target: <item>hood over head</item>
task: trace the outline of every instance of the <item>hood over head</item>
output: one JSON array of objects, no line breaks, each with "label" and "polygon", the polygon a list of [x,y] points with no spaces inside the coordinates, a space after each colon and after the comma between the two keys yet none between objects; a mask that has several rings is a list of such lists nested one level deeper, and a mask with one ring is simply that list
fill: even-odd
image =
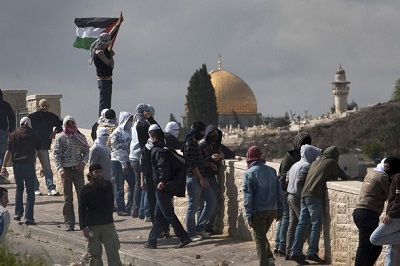
[{"label": "hood over head", "polygon": [[293,145],[294,150],[296,150],[300,151],[301,146],[307,144],[311,144],[311,138],[309,134],[305,132],[299,132],[296,136],[294,140]]},{"label": "hood over head", "polygon": [[320,155],[321,151],[321,149],[311,145],[307,144],[301,146],[300,153],[302,160],[303,160],[311,164],[312,162],[316,160],[316,158]]},{"label": "hood over head", "polygon": [[[129,118],[134,116],[131,113],[123,111],[121,111],[119,117],[119,126],[117,126],[123,129],[124,129],[127,124],[127,123],[131,123],[132,124],[133,120],[129,121]],[[130,125],[129,127],[130,128],[133,125]]]},{"label": "hood over head", "polygon": [[[221,144],[222,140],[222,134],[221,130],[219,130],[217,126],[213,125],[209,125],[206,129],[205,136],[204,138],[207,143],[210,142],[218,144]],[[217,132],[217,136],[215,137],[210,135],[211,132],[213,131],[216,130]],[[214,138],[215,138],[215,140],[211,140]]]},{"label": "hood over head", "polygon": [[179,125],[175,122],[172,121],[168,123],[167,124],[165,128],[165,132],[167,133],[171,133],[170,134],[177,138],[179,134]]},{"label": "hood over head", "polygon": [[334,159],[337,163],[339,159],[339,151],[337,147],[335,146],[331,146],[327,148],[323,153],[322,157],[325,158],[327,158]]}]

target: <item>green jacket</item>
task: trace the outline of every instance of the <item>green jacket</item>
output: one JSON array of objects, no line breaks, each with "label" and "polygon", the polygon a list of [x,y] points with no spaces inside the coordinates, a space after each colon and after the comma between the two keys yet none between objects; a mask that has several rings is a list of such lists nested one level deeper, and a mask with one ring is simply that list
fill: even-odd
[{"label": "green jacket", "polygon": [[326,182],[329,181],[335,180],[339,177],[344,180],[351,178],[345,174],[343,170],[339,167],[338,163],[339,155],[339,151],[336,146],[329,146],[324,152],[322,156],[311,164],[309,171],[307,175],[303,189],[301,194],[301,198],[309,196],[314,197],[321,199],[325,199],[326,189]]}]

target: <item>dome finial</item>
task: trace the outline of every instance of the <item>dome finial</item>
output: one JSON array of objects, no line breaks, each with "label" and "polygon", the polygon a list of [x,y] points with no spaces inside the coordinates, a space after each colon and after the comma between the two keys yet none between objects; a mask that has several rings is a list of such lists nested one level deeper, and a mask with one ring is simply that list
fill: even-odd
[{"label": "dome finial", "polygon": [[222,65],[221,60],[221,54],[218,54],[218,70],[221,70],[222,66],[221,68]]}]

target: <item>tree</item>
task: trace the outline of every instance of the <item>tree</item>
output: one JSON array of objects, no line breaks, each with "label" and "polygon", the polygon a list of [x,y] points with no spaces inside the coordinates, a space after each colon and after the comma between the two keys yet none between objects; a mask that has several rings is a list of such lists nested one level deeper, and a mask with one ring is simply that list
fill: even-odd
[{"label": "tree", "polygon": [[399,100],[400,98],[400,79],[397,79],[396,84],[395,82],[395,87],[393,89],[391,100]]},{"label": "tree", "polygon": [[186,114],[187,118],[185,127],[189,127],[196,121],[200,121],[207,125],[213,124],[214,125],[218,125],[218,116],[216,98],[214,89],[211,82],[211,76],[208,74],[207,69],[204,63],[201,68],[196,71],[191,78],[187,89],[186,100]]}]

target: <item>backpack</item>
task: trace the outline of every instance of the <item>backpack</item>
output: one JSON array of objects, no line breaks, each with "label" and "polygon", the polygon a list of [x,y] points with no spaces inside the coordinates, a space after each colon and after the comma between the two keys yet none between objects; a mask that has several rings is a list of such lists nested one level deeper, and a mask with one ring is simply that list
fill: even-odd
[{"label": "backpack", "polygon": [[162,149],[167,150],[167,154],[171,169],[171,178],[166,182],[165,186],[164,191],[170,195],[180,197],[185,197],[186,187],[186,171],[185,158],[177,153],[176,151],[166,147]]}]

